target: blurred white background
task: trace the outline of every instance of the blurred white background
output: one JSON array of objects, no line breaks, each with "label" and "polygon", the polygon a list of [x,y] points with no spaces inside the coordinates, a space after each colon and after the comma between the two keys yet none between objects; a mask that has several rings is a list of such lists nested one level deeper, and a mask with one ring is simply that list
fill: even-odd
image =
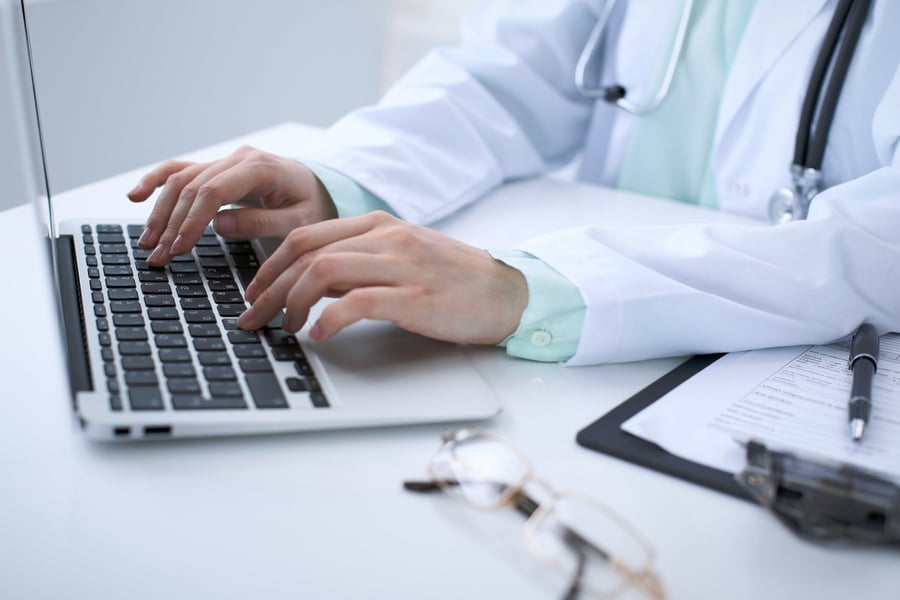
[{"label": "blurred white background", "polygon": [[[459,19],[474,0],[209,0],[26,0],[29,20],[52,191],[56,193],[126,170],[285,121],[296,121],[326,126],[354,107],[374,102],[391,83],[433,46],[456,43]],[[16,174],[4,173],[4,152],[15,151],[0,143],[0,209],[26,202],[3,183]]]}]

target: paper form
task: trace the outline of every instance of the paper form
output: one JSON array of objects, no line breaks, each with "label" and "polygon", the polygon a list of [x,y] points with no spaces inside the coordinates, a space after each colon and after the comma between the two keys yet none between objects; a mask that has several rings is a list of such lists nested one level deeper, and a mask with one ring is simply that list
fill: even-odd
[{"label": "paper form", "polygon": [[855,465],[900,480],[900,334],[888,334],[880,339],[880,355],[873,384],[873,406],[870,419],[861,442],[851,441],[848,425],[848,402],[852,376],[848,366],[849,339],[832,345],[782,348],[733,353],[723,357],[623,424],[623,430],[658,445],[670,453],[698,463],[735,473],[743,469],[745,462],[744,448],[738,442],[754,438],[777,450],[789,450],[808,457],[818,457]]}]

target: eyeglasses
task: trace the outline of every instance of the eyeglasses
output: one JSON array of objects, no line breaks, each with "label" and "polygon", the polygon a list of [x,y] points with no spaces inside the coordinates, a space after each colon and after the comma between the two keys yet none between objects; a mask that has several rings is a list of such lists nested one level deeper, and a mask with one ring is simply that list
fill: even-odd
[{"label": "eyeglasses", "polygon": [[[630,589],[636,589],[652,600],[662,599],[665,595],[661,582],[652,569],[654,554],[652,547],[628,521],[595,499],[578,493],[558,493],[534,476],[530,461],[512,445],[490,432],[473,427],[442,433],[442,445],[427,465],[431,481],[405,481],[404,488],[416,492],[443,491],[485,511],[510,506],[525,516],[524,540],[531,553],[570,579],[565,599],[574,599],[582,592],[595,597],[612,598]],[[539,502],[525,490],[526,485],[532,491],[542,490],[546,499]]]}]

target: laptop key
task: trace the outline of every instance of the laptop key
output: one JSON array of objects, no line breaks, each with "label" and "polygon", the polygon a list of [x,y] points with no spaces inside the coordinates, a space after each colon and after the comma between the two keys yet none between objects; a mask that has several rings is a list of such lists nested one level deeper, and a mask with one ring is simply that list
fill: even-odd
[{"label": "laptop key", "polygon": [[202,397],[198,395],[187,395],[179,394],[172,396],[172,404],[174,408],[179,410],[206,409],[243,409],[247,408],[246,403],[242,397],[238,396],[224,396],[208,398]]},{"label": "laptop key", "polygon": [[199,269],[193,261],[192,262],[170,263],[168,267],[171,273],[176,274],[190,274],[197,273]]},{"label": "laptop key", "polygon": [[227,348],[224,342],[220,337],[198,337],[193,340],[193,346],[198,352],[211,351],[223,351]]},{"label": "laptop key", "polygon": [[143,327],[145,323],[142,314],[113,314],[113,324],[117,327]]},{"label": "laptop key", "polygon": [[131,409],[136,411],[145,410],[162,410],[164,406],[161,392],[158,386],[146,386],[144,387],[138,387],[130,389],[128,393],[129,397],[129,402]]},{"label": "laptop key", "polygon": [[166,272],[161,270],[157,271],[146,270],[138,272],[138,279],[142,282],[165,282],[168,280],[168,276]]},{"label": "laptop key", "polygon": [[196,372],[192,364],[188,363],[168,363],[163,365],[163,371],[165,376],[169,378],[179,378],[181,377],[196,378]]},{"label": "laptop key", "polygon": [[221,333],[217,325],[214,324],[198,323],[188,325],[189,331],[192,337],[221,337]]},{"label": "laptop key", "polygon": [[256,407],[261,409],[274,408],[287,408],[288,404],[285,398],[278,381],[273,373],[249,373],[245,376],[245,380],[251,392]]},{"label": "laptop key", "polygon": [[226,334],[229,340],[232,344],[258,344],[260,338],[256,332],[252,331],[236,330],[238,331],[230,331]]},{"label": "laptop key", "polygon": [[115,331],[117,341],[123,342],[130,341],[144,341],[148,339],[147,331],[142,327],[118,327]]},{"label": "laptop key", "polygon": [[115,314],[120,313],[140,313],[142,310],[140,303],[136,301],[111,301],[109,304],[110,311]]},{"label": "laptop key", "polygon": [[168,390],[173,394],[199,394],[201,390],[199,383],[195,378],[172,378],[167,381]]},{"label": "laptop key", "polygon": [[151,349],[149,345],[146,341],[129,341],[127,342],[121,342],[118,344],[119,354],[124,356],[127,355],[151,355]]},{"label": "laptop key", "polygon": [[205,289],[202,285],[176,285],[175,292],[180,298],[197,297],[207,298],[207,293]]},{"label": "laptop key", "polygon": [[157,282],[142,282],[141,287],[142,294],[154,295],[155,294],[171,294],[171,288],[167,282],[163,281]]},{"label": "laptop key", "polygon": [[188,323],[215,323],[216,320],[214,314],[208,310],[188,310],[184,312],[184,320]]},{"label": "laptop key", "polygon": [[203,283],[202,277],[197,273],[176,273],[171,277],[176,286],[187,285],[202,285]]},{"label": "laptop key", "polygon": [[320,392],[312,392],[310,395],[310,399],[314,407],[319,408],[326,408],[330,406],[324,394]]},{"label": "laptop key", "polygon": [[131,238],[138,238],[142,235],[144,230],[144,225],[131,224],[126,226],[127,235]]},{"label": "laptop key", "polygon": [[218,304],[243,304],[244,300],[241,294],[236,291],[213,291],[211,295],[214,302]]},{"label": "laptop key", "polygon": [[101,258],[101,262],[104,266],[117,265],[131,265],[131,259],[126,255],[108,254],[110,255],[103,255]]},{"label": "laptop key", "polygon": [[138,300],[138,295],[137,290],[132,288],[111,288],[107,290],[107,295],[110,301],[119,300]]},{"label": "laptop key", "polygon": [[125,240],[124,236],[120,233],[100,233],[98,228],[98,234],[96,238],[97,243],[101,244],[124,244]]},{"label": "laptop key", "polygon": [[175,320],[179,319],[178,311],[173,307],[149,307],[147,310],[148,317],[152,320]]},{"label": "laptop key", "polygon": [[272,372],[273,368],[267,359],[261,358],[243,358],[238,361],[239,365],[243,372],[247,373],[268,372]]},{"label": "laptop key", "polygon": [[187,346],[187,342],[184,336],[180,334],[159,334],[154,337],[157,348],[183,348]]},{"label": "laptop key", "polygon": [[214,291],[235,291],[239,289],[236,282],[232,280],[220,279],[222,280],[208,280],[208,286],[209,290]]},{"label": "laptop key", "polygon": [[248,308],[242,304],[221,304],[216,307],[216,312],[218,312],[220,316],[227,317],[238,317]]},{"label": "laptop key", "polygon": [[136,286],[135,281],[133,277],[122,277],[116,276],[114,277],[106,277],[105,284],[107,288],[135,288]]},{"label": "laptop key", "polygon": [[231,361],[229,355],[225,352],[217,352],[213,351],[211,352],[198,352],[198,359],[201,365],[206,366],[219,366],[230,365]]},{"label": "laptop key", "polygon": [[210,394],[215,397],[232,396],[243,397],[243,391],[236,381],[213,381],[208,384]]},{"label": "laptop key", "polygon": [[266,353],[261,344],[242,344],[240,345],[235,345],[233,349],[235,356],[241,359],[258,358],[266,358]]},{"label": "laptop key", "polygon": [[108,277],[125,276],[133,276],[133,271],[130,265],[111,265],[103,267],[103,272],[104,276]]},{"label": "laptop key", "polygon": [[144,302],[147,307],[170,307],[175,306],[175,301],[173,296],[169,295],[144,295]]},{"label": "laptop key", "polygon": [[178,334],[183,333],[183,326],[179,321],[169,320],[159,320],[151,322],[151,328],[154,334]]},{"label": "laptop key", "polygon": [[231,366],[211,366],[203,368],[203,375],[207,381],[227,381],[236,380],[236,374],[234,370]]},{"label": "laptop key", "polygon": [[158,380],[155,372],[148,370],[136,370],[132,371],[126,371],[125,376],[125,380],[129,387],[154,386],[158,385]]},{"label": "laptop key", "polygon": [[178,363],[191,362],[191,355],[187,349],[181,348],[162,348],[158,350],[159,360],[164,363]]},{"label": "laptop key", "polygon": [[211,304],[208,298],[202,297],[189,297],[180,299],[180,303],[183,310],[206,310],[211,309]]},{"label": "laptop key", "polygon": [[155,368],[155,364],[151,356],[147,355],[131,355],[129,356],[122,356],[121,361],[122,367],[124,371],[147,370],[152,370]]}]

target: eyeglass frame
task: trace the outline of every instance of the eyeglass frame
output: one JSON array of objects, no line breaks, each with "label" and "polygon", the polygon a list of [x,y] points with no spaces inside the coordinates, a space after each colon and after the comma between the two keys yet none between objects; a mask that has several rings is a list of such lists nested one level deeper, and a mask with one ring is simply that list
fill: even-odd
[{"label": "eyeglass frame", "polygon": [[[592,497],[578,492],[558,492],[545,481],[535,476],[533,466],[528,457],[515,446],[497,434],[478,427],[467,427],[443,431],[441,435],[442,444],[427,464],[431,481],[409,480],[403,481],[404,489],[419,493],[443,491],[480,510],[491,511],[510,506],[527,518],[523,531],[524,542],[532,554],[565,575],[565,569],[545,555],[533,541],[532,535],[547,514],[551,513],[560,499],[573,498],[591,505],[605,514],[631,535],[646,553],[646,559],[640,568],[634,569],[617,560],[615,556],[590,542],[569,526],[559,522],[564,531],[563,542],[578,556],[578,564],[564,598],[568,600],[575,599],[582,588],[582,575],[587,558],[584,549],[591,550],[605,560],[609,561],[612,567],[624,575],[621,583],[609,590],[587,588],[602,597],[613,598],[633,586],[655,600],[665,597],[664,589],[657,575],[652,569],[655,557],[655,550],[648,540],[626,519],[606,505]],[[448,490],[459,485],[458,481],[443,480],[436,475],[434,467],[439,457],[454,446],[476,436],[500,444],[510,451],[525,467],[523,474],[516,483],[507,484],[484,480],[507,488],[500,493],[496,502],[489,505],[474,501],[463,492],[457,494]],[[530,483],[542,486],[548,493],[547,499],[539,502],[525,492],[525,486]]]}]

